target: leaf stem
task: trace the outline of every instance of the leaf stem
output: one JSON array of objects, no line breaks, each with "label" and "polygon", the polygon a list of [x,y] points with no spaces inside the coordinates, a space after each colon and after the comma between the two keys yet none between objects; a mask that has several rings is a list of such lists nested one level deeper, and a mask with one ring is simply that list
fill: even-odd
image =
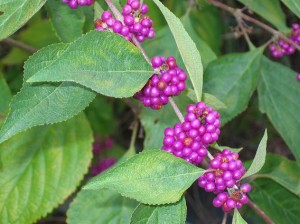
[{"label": "leaf stem", "polygon": [[217,7],[230,13],[236,17],[236,16],[240,16],[243,19],[253,23],[259,26],[265,30],[282,39],[293,46],[299,51],[300,51],[300,46],[295,43],[285,36],[285,35],[273,28],[260,21],[253,18],[243,13],[237,9],[230,7],[227,5],[222,3],[217,0],[207,0],[207,2]]},{"label": "leaf stem", "polygon": [[184,118],[178,107],[174,101],[171,97],[169,97],[169,101],[173,109],[180,121],[182,123],[184,122]]},{"label": "leaf stem", "polygon": [[260,209],[255,203],[250,200],[249,199],[248,203],[251,208],[264,220],[267,224],[274,224],[273,220]]},{"label": "leaf stem", "polygon": [[2,41],[2,42],[12,46],[14,46],[19,48],[30,53],[34,53],[38,50],[37,49],[33,47],[19,41],[15,40],[11,38],[7,38]]}]

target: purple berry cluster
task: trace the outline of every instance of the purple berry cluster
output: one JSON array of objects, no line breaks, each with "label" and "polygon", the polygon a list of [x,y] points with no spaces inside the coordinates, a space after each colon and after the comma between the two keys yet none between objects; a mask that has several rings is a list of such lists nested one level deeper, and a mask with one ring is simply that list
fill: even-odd
[{"label": "purple berry cluster", "polygon": [[220,129],[221,123],[220,118],[220,114],[216,111],[209,107],[203,102],[200,102],[195,105],[191,104],[186,108],[187,114],[184,118],[185,122],[184,121],[183,125],[190,127],[190,128],[205,146],[207,146],[217,141],[220,133]]},{"label": "purple berry cluster", "polygon": [[280,58],[286,55],[290,55],[294,53],[295,51],[295,47],[289,44],[283,40],[279,40],[278,43],[271,44],[269,48],[273,57],[278,58]]},{"label": "purple berry cluster", "polygon": [[150,107],[156,110],[161,109],[162,106],[167,104],[169,100],[168,97],[174,96],[178,96],[186,87],[185,80],[186,82],[187,77],[186,73],[178,66],[174,57],[169,57],[166,59],[163,57],[155,56],[152,60],[152,66],[155,70],[159,71],[159,75],[155,74],[149,79],[147,83],[143,88],[143,89],[136,93],[134,97],[142,101],[145,107]]},{"label": "purple berry cluster", "polygon": [[96,175],[100,173],[114,165],[117,161],[116,158],[112,157],[105,157],[105,151],[111,150],[113,148],[114,144],[114,142],[112,138],[111,137],[101,138],[100,136],[96,136],[93,145],[94,162],[93,160],[94,165],[91,167],[91,171],[92,175]]},{"label": "purple berry cluster", "polygon": [[189,162],[193,164],[197,164],[201,163],[203,159],[207,154],[207,146],[217,140],[220,132],[219,128],[221,124],[220,120],[220,116],[218,112],[209,107],[207,107],[205,103],[200,102],[195,105],[193,104],[188,105],[187,110],[187,114],[184,118],[185,121],[182,123],[178,123],[172,128],[167,128],[164,133],[165,135],[162,149],[171,153],[178,157],[182,158]]},{"label": "purple berry cluster", "polygon": [[213,205],[216,207],[222,207],[222,210],[225,212],[230,212],[235,208],[239,209],[240,208],[245,204],[247,204],[249,200],[247,195],[245,194],[248,193],[251,189],[251,185],[247,183],[242,185],[241,186],[241,187],[236,189],[234,188],[230,190],[229,189],[229,193],[225,192],[222,192],[217,195],[214,199],[213,201]]},{"label": "purple berry cluster", "polygon": [[201,142],[199,138],[195,137],[194,132],[190,127],[185,126],[180,123],[176,123],[173,128],[168,128],[164,130],[165,137],[164,137],[162,150],[169,152],[173,154],[177,157],[179,157],[185,160],[190,163],[195,164],[195,165],[201,163],[203,159],[207,154],[207,150],[205,146]]},{"label": "purple berry cluster", "polygon": [[68,4],[71,9],[75,9],[79,7],[77,6],[89,6],[93,4],[94,2],[94,0],[61,0],[63,4]]},{"label": "purple berry cluster", "polygon": [[228,188],[234,187],[239,180],[245,173],[246,170],[243,165],[241,160],[238,159],[239,157],[238,153],[232,152],[228,149],[224,149],[221,153],[216,154],[215,158],[210,161],[210,165],[208,169],[213,171],[207,172],[201,176],[198,180],[198,185],[203,188],[208,192],[220,193]]},{"label": "purple berry cluster", "polygon": [[[273,57],[278,58],[280,58],[286,55],[290,55],[294,53],[295,53],[296,50],[295,47],[283,40],[280,40],[276,43],[274,43],[269,46],[269,48]],[[296,44],[300,45],[300,25],[298,24],[293,24],[292,27],[291,33],[289,39]]]},{"label": "purple berry cluster", "polygon": [[205,189],[205,191],[210,192],[217,194],[213,201],[213,205],[216,207],[222,207],[224,212],[229,212],[236,208],[238,209],[248,202],[248,198],[246,194],[251,190],[251,184],[244,184],[239,187],[240,183],[240,178],[245,174],[246,170],[241,161],[239,157],[238,153],[232,152],[228,149],[224,149],[221,153],[216,154],[214,158],[210,162],[209,171],[202,175],[198,180],[198,184],[200,187]]},{"label": "purple berry cluster", "polygon": [[130,41],[132,41],[132,35],[127,26],[123,25],[121,21],[114,19],[110,11],[104,11],[101,16],[101,19],[97,19],[94,23],[95,30],[96,29],[102,31],[107,30],[121,35],[126,39]]},{"label": "purple berry cluster", "polygon": [[139,42],[143,42],[146,39],[150,39],[154,38],[155,34],[155,33],[152,20],[145,14],[148,12],[148,6],[145,4],[140,4],[140,0],[128,0],[126,5],[123,6],[122,13],[124,17],[124,23],[129,29],[130,33],[132,33],[136,38]]},{"label": "purple berry cluster", "polygon": [[98,164],[92,167],[91,168],[91,172],[93,175],[97,175],[106,170],[112,166],[116,163],[116,159],[113,157],[107,157],[109,158],[104,158],[99,160]]}]

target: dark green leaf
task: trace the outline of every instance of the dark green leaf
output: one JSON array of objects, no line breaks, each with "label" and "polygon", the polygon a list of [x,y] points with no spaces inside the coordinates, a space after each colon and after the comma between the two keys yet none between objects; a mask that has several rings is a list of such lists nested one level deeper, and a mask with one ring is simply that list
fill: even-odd
[{"label": "dark green leaf", "polygon": [[98,190],[102,188],[108,188],[118,191],[122,195],[136,200],[146,204],[160,204],[173,203],[179,200],[186,189],[205,171],[188,163],[182,159],[178,158],[171,154],[162,150],[147,150],[136,155],[123,162],[118,164],[100,175],[92,179],[84,188],[86,190]]},{"label": "dark green leaf", "polygon": [[220,100],[226,105],[227,109],[220,112],[222,120],[222,124],[225,124],[247,108],[248,102],[256,87],[262,53],[262,49],[257,49],[246,53],[237,53],[228,55],[221,58],[210,63],[204,74],[204,88],[205,92],[212,94]]},{"label": "dark green leaf", "polygon": [[259,179],[251,183],[253,190],[249,193],[252,200],[263,211],[272,219],[274,223],[283,224],[291,224],[300,223],[300,218],[299,214],[300,202],[299,197],[298,197],[278,184],[271,180],[267,179]]},{"label": "dark green leaf", "polygon": [[[65,4],[62,4],[61,0],[53,0],[47,1],[46,8],[54,29],[57,35],[61,40],[63,42],[71,42],[81,36],[84,32],[84,26],[86,22],[93,24],[93,6],[87,7],[79,7],[76,10],[72,9]],[[88,17],[88,14],[90,14],[91,18]]]},{"label": "dark green leaf", "polygon": [[143,87],[152,74],[153,70],[136,47],[121,36],[107,31],[92,31],[68,45],[61,54],[54,58],[51,64],[38,70],[31,69],[28,71],[32,77],[27,82],[49,82],[69,81],[77,83],[89,88],[99,93],[109,96],[122,98],[123,97],[129,97],[133,95]]},{"label": "dark green leaf", "polygon": [[0,146],[0,158],[2,165],[0,175],[0,223],[13,223],[24,224],[33,223],[48,213],[74,191],[86,172],[92,156],[91,147],[93,136],[86,118],[82,114],[67,122],[51,126],[38,127],[16,136]]},{"label": "dark green leaf", "polygon": [[163,14],[168,24],[176,42],[177,46],[186,68],[194,88],[197,100],[200,101],[202,96],[203,76],[203,68],[200,54],[194,42],[188,34],[179,19],[170,11],[158,0],[153,0],[159,8]]},{"label": "dark green leaf", "polygon": [[267,140],[268,139],[267,130],[265,130],[263,137],[258,147],[256,154],[250,167],[247,171],[243,177],[244,178],[248,177],[254,174],[255,174],[260,171],[263,166],[264,165],[266,156]]},{"label": "dark green leaf", "polygon": [[0,106],[0,120],[3,120],[4,116],[7,112],[9,108],[9,104],[12,97],[10,90],[6,82],[6,81],[3,76],[2,72],[0,70],[0,97],[1,101]]},{"label": "dark green leaf", "polygon": [[67,216],[67,223],[72,224],[130,224],[131,215],[138,204],[136,201],[123,197],[119,193],[106,189],[101,189],[101,191],[80,191],[71,205],[68,211]]},{"label": "dark green leaf", "polygon": [[5,0],[0,2],[0,40],[5,38],[9,36],[16,31],[26,23],[44,4],[47,0]]},{"label": "dark green leaf", "polygon": [[[63,83],[38,85],[25,83],[21,90],[13,99],[11,103],[11,110],[0,132],[0,143],[18,133],[34,126],[59,122],[69,119],[81,111],[95,98],[97,94],[76,84],[68,82],[61,82]],[[52,63],[56,56],[60,55],[69,44],[56,44],[45,48],[36,53],[35,56],[30,58],[26,63],[24,67],[24,79],[26,80],[33,74],[42,68],[46,67]]]},{"label": "dark green leaf", "polygon": [[131,224],[162,224],[160,223],[184,224],[186,221],[186,215],[187,211],[185,198],[183,196],[182,199],[178,202],[174,204],[162,205],[157,206],[151,205],[147,205],[141,204],[137,207],[132,215]]},{"label": "dark green leaf", "polygon": [[260,1],[254,0],[238,0],[250,9],[257,13],[258,14],[278,28],[281,32],[286,32],[290,29],[286,26],[286,20],[285,15],[282,10],[280,5],[280,1],[278,0],[264,0]]},{"label": "dark green leaf", "polygon": [[299,19],[300,17],[300,2],[297,0],[281,0],[292,12],[298,16]]},{"label": "dark green leaf", "polygon": [[253,178],[269,178],[278,183],[284,187],[298,196],[300,196],[300,176],[299,172],[300,168],[300,163],[295,161],[288,160],[287,158],[278,155],[272,154],[267,154],[265,165],[263,167],[260,172],[253,176]]},{"label": "dark green leaf", "polygon": [[278,63],[272,62],[266,58],[262,62],[261,73],[258,85],[259,106],[261,111],[266,114],[272,123],[281,135],[298,161],[300,158],[300,140],[299,136],[300,118],[298,114],[300,110],[300,103],[299,99],[300,93],[300,82],[297,82],[296,77],[296,73],[290,69]]}]

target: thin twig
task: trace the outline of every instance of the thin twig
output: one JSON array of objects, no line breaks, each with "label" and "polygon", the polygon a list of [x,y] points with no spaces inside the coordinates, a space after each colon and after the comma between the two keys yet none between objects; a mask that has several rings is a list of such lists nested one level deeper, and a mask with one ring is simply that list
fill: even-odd
[{"label": "thin twig", "polygon": [[121,22],[123,21],[123,17],[121,13],[119,11],[111,1],[112,0],[105,0],[107,4],[113,13],[117,20],[121,21]]},{"label": "thin twig", "polygon": [[37,49],[33,47],[23,43],[23,42],[18,41],[11,38],[7,38],[2,41],[2,42],[7,44],[11,46],[17,47],[21,49],[30,53],[34,53],[38,50]]},{"label": "thin twig", "polygon": [[222,224],[226,224],[228,215],[229,214],[225,212],[223,217]]},{"label": "thin twig", "polygon": [[267,224],[274,224],[274,223],[270,217],[264,213],[265,212],[261,210],[255,203],[250,200],[249,200],[248,204]]},{"label": "thin twig", "polygon": [[285,36],[285,35],[269,26],[264,23],[249,16],[241,12],[236,13],[238,9],[233,8],[226,5],[216,0],[207,0],[209,3],[230,13],[235,16],[239,16],[243,19],[253,23],[257,25],[271,33],[277,37],[278,37],[282,39],[293,46],[298,50],[300,51],[300,46],[295,43]]},{"label": "thin twig", "polygon": [[169,97],[169,101],[172,107],[179,119],[182,124],[184,122],[184,118],[182,114],[174,101],[171,97]]}]

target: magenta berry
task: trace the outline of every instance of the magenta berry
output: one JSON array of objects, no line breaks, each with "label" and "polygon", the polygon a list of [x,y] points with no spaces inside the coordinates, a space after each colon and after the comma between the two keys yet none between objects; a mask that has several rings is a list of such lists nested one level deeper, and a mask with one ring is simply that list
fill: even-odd
[{"label": "magenta berry", "polygon": [[205,145],[213,144],[212,143],[217,141],[220,131],[219,129],[221,124],[220,120],[220,116],[218,112],[209,107],[207,107],[205,103],[201,102],[200,102],[195,105],[193,103],[186,108],[187,114],[184,118],[186,122],[190,122],[192,128],[197,131],[202,143]]},{"label": "magenta berry", "polygon": [[104,31],[105,30],[119,34],[129,41],[132,41],[132,35],[129,31],[129,29],[127,26],[123,25],[121,21],[114,19],[110,11],[104,11],[101,16],[101,19],[97,19],[94,23],[95,30],[96,29],[100,31]]},{"label": "magenta berry", "polygon": [[[160,74],[154,74],[143,88],[143,89],[134,95],[135,98],[141,100],[146,107],[150,107],[153,109],[161,109],[162,106],[168,104],[168,97],[175,96],[179,95],[186,87],[185,83],[187,76],[183,70],[177,65],[174,57],[164,58],[162,57],[157,56],[153,57],[151,62],[154,69],[158,70]],[[167,63],[167,59],[171,58],[174,65],[174,69],[170,69]],[[194,136],[199,134],[195,132],[191,134]]]},{"label": "magenta berry", "polygon": [[298,81],[300,81],[300,73],[298,73],[296,78],[297,78]]},{"label": "magenta berry", "polygon": [[60,1],[64,4],[68,4],[71,9],[75,9],[79,7],[77,6],[88,6],[93,4],[94,2],[94,0],[62,0]]},{"label": "magenta berry", "polygon": [[[238,158],[238,154],[234,153],[227,149],[224,149],[221,154],[217,154],[213,160],[211,160],[209,168],[213,171],[210,171],[201,176],[198,181],[199,186],[203,188],[207,191],[207,185],[213,186],[210,184],[213,183],[215,187],[212,191],[215,193],[219,193],[223,191],[227,188],[231,188],[238,183],[240,179],[245,173],[245,168],[239,164],[242,162]],[[243,185],[243,191],[249,191],[249,185]],[[205,182],[206,184],[204,187],[200,186],[199,182]]]},{"label": "magenta berry", "polygon": [[[179,157],[193,164],[197,164],[201,163],[203,159],[207,154],[207,150],[205,146],[201,142],[196,140],[197,136],[195,133],[191,132],[185,124],[178,123],[172,128],[167,128],[164,133],[165,135],[163,142],[163,146],[162,149],[171,153],[178,157]],[[212,181],[211,184],[206,187],[209,191],[213,191],[215,187]],[[214,174],[209,174],[212,175]]]},{"label": "magenta berry", "polygon": [[123,6],[122,11],[122,13],[124,17],[124,24],[128,27],[130,31],[136,38],[139,42],[142,42],[146,40],[146,39],[150,39],[154,38],[155,34],[153,26],[153,22],[146,14],[148,11],[148,6],[145,4],[140,4],[140,0],[134,0],[130,1],[127,1],[127,4]]}]

